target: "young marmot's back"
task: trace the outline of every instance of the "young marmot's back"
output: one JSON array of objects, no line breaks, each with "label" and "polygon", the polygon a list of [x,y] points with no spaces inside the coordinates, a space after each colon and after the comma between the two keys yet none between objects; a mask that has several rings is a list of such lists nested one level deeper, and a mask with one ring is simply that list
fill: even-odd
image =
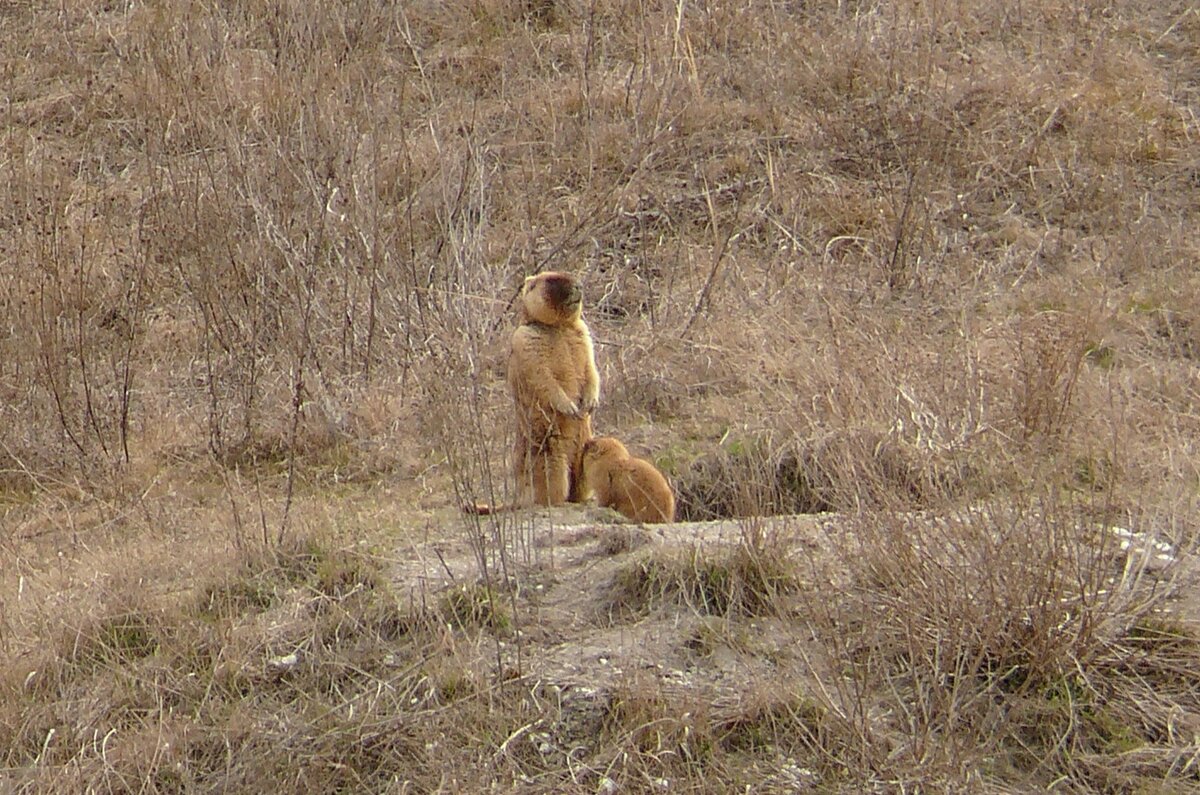
[{"label": "young marmot's back", "polygon": [[594,493],[601,507],[611,507],[632,520],[644,523],[665,523],[674,521],[675,499],[666,478],[649,461],[631,456],[621,441],[611,437],[597,437],[588,442],[583,446],[582,469],[586,491]]},{"label": "young marmot's back", "polygon": [[517,434],[514,461],[519,506],[531,504],[554,505],[580,498],[579,463],[582,445],[591,438],[590,415],[599,402],[599,379],[590,332],[582,317],[582,293],[576,280],[566,273],[548,272],[526,278],[520,298],[518,327],[513,334],[507,375],[515,404]]}]

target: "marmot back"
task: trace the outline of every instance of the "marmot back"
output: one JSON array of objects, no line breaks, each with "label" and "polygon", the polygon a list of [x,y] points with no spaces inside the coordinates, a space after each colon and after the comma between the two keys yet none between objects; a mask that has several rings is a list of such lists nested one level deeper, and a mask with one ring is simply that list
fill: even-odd
[{"label": "marmot back", "polygon": [[675,499],[667,479],[649,461],[631,456],[621,441],[611,437],[598,437],[587,442],[583,447],[582,466],[586,491],[594,494],[600,506],[613,508],[628,518],[643,523],[666,523],[674,521]]}]

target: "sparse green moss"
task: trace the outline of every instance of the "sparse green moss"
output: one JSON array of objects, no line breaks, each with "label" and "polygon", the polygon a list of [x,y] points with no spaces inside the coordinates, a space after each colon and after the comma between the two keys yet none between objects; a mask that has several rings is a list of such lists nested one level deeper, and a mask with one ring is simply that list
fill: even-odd
[{"label": "sparse green moss", "polygon": [[503,633],[511,629],[511,619],[502,602],[502,597],[493,589],[484,585],[461,585],[451,589],[440,601],[441,612],[446,621],[462,629],[480,627]]},{"label": "sparse green moss", "polygon": [[107,666],[120,666],[135,660],[151,656],[158,651],[160,641],[155,624],[149,615],[139,609],[132,609],[128,611],[102,618],[96,625],[77,629],[67,639],[68,651],[66,656],[70,663],[87,671]]},{"label": "sparse green moss", "polygon": [[118,656],[135,658],[149,656],[158,649],[159,643],[150,621],[145,615],[133,614],[108,619],[101,626],[99,641],[101,645],[118,653]]},{"label": "sparse green moss", "polygon": [[25,505],[33,503],[38,495],[36,485],[31,478],[8,475],[0,475],[0,507]]},{"label": "sparse green moss", "polygon": [[472,694],[476,689],[470,679],[462,672],[457,672],[453,674],[444,675],[438,679],[437,690],[439,698],[444,702],[452,702]]},{"label": "sparse green moss", "polygon": [[1071,473],[1072,483],[1078,488],[1093,491],[1103,491],[1111,486],[1113,478],[1113,467],[1110,458],[1106,455],[1102,456],[1080,455],[1073,460]]},{"label": "sparse green moss", "polygon": [[266,578],[255,576],[232,576],[224,581],[208,584],[201,589],[197,604],[199,614],[203,617],[213,619],[263,611],[270,608],[276,602],[277,594],[275,588]]},{"label": "sparse green moss", "polygon": [[724,440],[723,448],[728,455],[735,458],[739,458],[747,456],[751,450],[757,448],[756,440],[750,440],[743,438],[733,438]]},{"label": "sparse green moss", "polygon": [[342,553],[322,556],[318,561],[315,572],[315,586],[319,592],[325,595],[338,598],[359,590],[373,590],[380,584],[380,576],[378,570],[366,558]]},{"label": "sparse green moss", "polygon": [[1095,344],[1085,347],[1085,358],[1091,364],[1103,370],[1112,370],[1116,363],[1116,352],[1114,348],[1108,345],[1102,344]]},{"label": "sparse green moss", "polygon": [[1121,721],[1112,711],[1102,707],[1086,710],[1085,715],[1088,730],[1094,735],[1094,742],[1099,752],[1109,755],[1118,755],[1139,749],[1145,746],[1146,742],[1137,729]]},{"label": "sparse green moss", "polygon": [[675,477],[681,473],[687,462],[694,460],[698,456],[698,451],[702,446],[695,437],[688,438],[677,438],[668,443],[665,447],[656,453],[652,460],[656,467],[665,474],[671,477]]}]

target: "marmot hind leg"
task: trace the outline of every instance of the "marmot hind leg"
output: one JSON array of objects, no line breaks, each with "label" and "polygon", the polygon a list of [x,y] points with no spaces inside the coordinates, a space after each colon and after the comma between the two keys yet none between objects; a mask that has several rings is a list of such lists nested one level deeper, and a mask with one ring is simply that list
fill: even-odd
[{"label": "marmot hind leg", "polygon": [[565,450],[555,449],[539,456],[531,456],[529,471],[521,474],[523,485],[532,481],[533,505],[552,506],[565,504],[571,492],[571,473],[570,458]]},{"label": "marmot hind leg", "polygon": [[571,442],[568,457],[570,464],[568,502],[577,503],[584,503],[590,495],[583,472],[583,455],[585,446],[593,437],[591,420],[590,416],[586,416],[578,425],[577,432]]},{"label": "marmot hind leg", "polygon": [[578,473],[579,451],[553,443],[545,445],[550,449],[541,452],[530,450],[524,445],[519,445],[515,458],[517,465],[514,469],[516,496],[512,503],[498,505],[478,503],[463,505],[464,512],[477,515],[487,515],[536,506],[554,506],[566,504],[572,497],[580,487]]}]

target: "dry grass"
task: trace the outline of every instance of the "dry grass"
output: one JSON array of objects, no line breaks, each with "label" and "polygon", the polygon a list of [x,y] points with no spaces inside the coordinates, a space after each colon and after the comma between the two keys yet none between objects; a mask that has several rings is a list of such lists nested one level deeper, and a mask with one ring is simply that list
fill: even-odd
[{"label": "dry grass", "polygon": [[724,551],[715,552],[694,547],[682,553],[654,550],[631,561],[617,573],[610,586],[609,610],[615,613],[642,613],[666,605],[676,609],[683,607],[700,614],[725,616],[734,615],[770,615],[784,610],[784,597],[800,587],[794,562],[789,560],[787,545],[775,538],[767,539],[759,532],[747,531],[741,542]]},{"label": "dry grass", "polygon": [[[1196,786],[1198,610],[1185,585],[1195,538],[1198,336],[1200,17],[1186,2],[723,2],[463,0],[419,3],[167,0],[151,3],[0,3],[0,507],[0,782],[15,791],[137,790],[456,791],[730,791],[1188,791]],[[839,510],[854,528],[815,547],[753,535],[722,549],[606,548],[625,567],[616,620],[720,621],[703,647],[776,660],[742,635],[767,622],[807,658],[802,674],[729,703],[637,675],[583,704],[528,678],[529,654],[543,632],[535,576],[554,576],[556,545],[520,516],[459,520],[455,504],[504,498],[508,436],[502,376],[511,297],[525,274],[554,266],[583,276],[604,391],[595,424],[646,451],[678,487],[681,516],[699,519]],[[408,554],[441,555],[442,544],[464,544],[479,575],[435,593],[396,579],[394,561]],[[1166,575],[1123,563],[1105,524],[1142,529],[1190,557]]]}]

